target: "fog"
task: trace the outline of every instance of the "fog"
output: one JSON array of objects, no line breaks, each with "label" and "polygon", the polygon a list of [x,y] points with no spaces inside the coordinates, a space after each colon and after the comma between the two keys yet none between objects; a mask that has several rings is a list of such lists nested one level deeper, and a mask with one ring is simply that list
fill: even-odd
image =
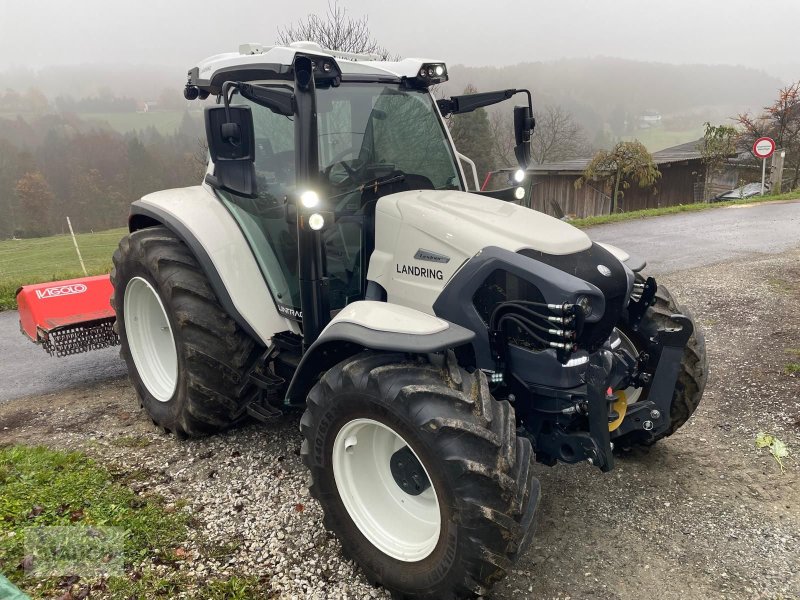
[{"label": "fog", "polygon": [[[352,16],[368,15],[374,37],[389,50],[404,56],[440,57],[452,64],[479,66],[582,57],[607,56],[674,63],[734,64],[761,68],[784,79],[798,79],[800,61],[791,47],[797,40],[796,26],[800,19],[800,3],[795,0],[774,0],[760,3],[749,0],[644,0],[570,0],[558,2],[494,0],[490,2],[467,0],[457,3],[410,0],[402,3],[367,0],[342,0]],[[163,65],[183,72],[204,56],[234,50],[243,41],[273,43],[278,28],[327,7],[327,1],[281,2],[258,0],[141,0],[123,3],[104,0],[2,0],[0,16],[0,70],[19,68],[37,69],[49,65],[94,63]]]}]

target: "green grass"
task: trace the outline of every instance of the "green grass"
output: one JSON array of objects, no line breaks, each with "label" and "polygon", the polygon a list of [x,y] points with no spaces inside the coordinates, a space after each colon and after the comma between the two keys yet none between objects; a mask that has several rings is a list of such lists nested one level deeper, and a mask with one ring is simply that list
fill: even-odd
[{"label": "green grass", "polygon": [[184,111],[157,110],[150,112],[114,113],[82,113],[77,116],[87,121],[106,122],[115,130],[121,133],[125,133],[143,130],[152,126],[161,133],[167,135],[173,133],[179,128]]},{"label": "green grass", "polygon": [[[84,276],[71,238],[68,234],[50,237],[19,240],[0,240],[0,310],[16,309],[15,291],[23,285]],[[110,272],[112,255],[119,241],[128,231],[124,228],[95,233],[80,234],[76,236],[89,275],[103,274]]]},{"label": "green grass", "polygon": [[788,375],[800,374],[800,363],[796,363],[792,362],[787,364],[783,372]]},{"label": "green grass", "polygon": [[585,228],[597,225],[644,218],[687,212],[694,212],[739,205],[785,200],[792,200],[800,198],[800,190],[777,195],[760,197],[731,201],[710,203],[694,203],[635,211],[610,214],[571,220],[570,224],[580,228]]},{"label": "green grass", "polygon": [[[187,589],[198,585],[197,578],[184,575],[177,575],[173,577],[166,577],[144,576],[136,581],[117,578],[109,582],[108,589],[109,597],[140,600],[150,600],[154,598],[163,598],[167,600],[176,596]],[[259,578],[251,576],[245,577],[233,576],[227,579],[206,581],[202,582],[202,589],[188,596],[210,600],[251,600],[255,598],[266,598],[270,597],[268,585],[263,584]]]},{"label": "green grass", "polygon": [[638,131],[633,135],[622,137],[626,141],[630,141],[637,138],[651,152],[653,152],[692,141],[697,140],[702,137],[704,132],[702,127],[690,128],[692,129],[670,131],[662,128],[643,129]]},{"label": "green grass", "polygon": [[131,582],[127,571],[144,560],[170,561],[174,559],[174,549],[186,538],[186,513],[164,511],[163,500],[156,497],[142,497],[115,481],[112,472],[78,452],[60,452],[41,447],[12,446],[0,450],[0,570],[14,583],[30,594],[49,596],[60,581],[58,577],[41,578],[25,573],[18,567],[26,556],[25,537],[32,535],[30,528],[64,526],[70,532],[86,531],[90,527],[112,527],[123,536],[119,539],[125,571],[123,576],[110,578],[112,585],[128,586]]},{"label": "green grass", "polygon": [[[79,113],[78,117],[88,122],[106,123],[113,129],[121,133],[125,133],[143,130],[152,126],[162,134],[167,135],[173,134],[179,127],[183,114],[183,110],[155,110],[151,112],[90,113]],[[29,114],[5,113],[0,113],[0,118],[6,118],[15,119],[20,116],[24,121],[34,117]],[[202,115],[194,113],[195,119],[199,121]]]}]

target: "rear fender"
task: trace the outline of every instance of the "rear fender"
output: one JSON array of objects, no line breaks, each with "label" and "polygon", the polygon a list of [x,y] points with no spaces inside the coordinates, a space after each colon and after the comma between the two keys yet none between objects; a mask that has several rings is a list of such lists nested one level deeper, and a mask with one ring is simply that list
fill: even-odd
[{"label": "rear fender", "polygon": [[299,333],[299,325],[280,314],[246,238],[233,217],[218,198],[202,185],[158,192],[145,196],[132,204],[129,225],[130,232],[147,227],[162,225],[173,231],[190,249],[200,264],[220,302],[231,317],[255,340],[266,347],[275,333],[286,331]]},{"label": "rear fender", "polygon": [[459,347],[471,343],[475,336],[474,332],[445,320],[405,306],[376,301],[359,301],[348,305],[331,321],[304,355],[287,390],[286,401],[288,405],[302,403],[322,372],[348,357],[365,349],[416,354],[426,354]]}]

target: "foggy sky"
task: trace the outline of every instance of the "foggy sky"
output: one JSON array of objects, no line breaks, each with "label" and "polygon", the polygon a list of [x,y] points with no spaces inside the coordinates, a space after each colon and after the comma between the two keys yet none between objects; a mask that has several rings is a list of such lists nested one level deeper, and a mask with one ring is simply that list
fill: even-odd
[{"label": "foggy sky", "polygon": [[[461,2],[341,0],[353,16],[368,14],[373,35],[388,49],[403,56],[442,58],[451,64],[486,65],[580,57],[607,56],[677,63],[738,64],[762,68],[789,79],[799,61],[797,25],[800,21],[800,0],[569,0],[553,1],[465,0]],[[0,0],[0,71],[12,67],[34,68],[62,64],[105,63],[165,65],[183,74],[200,59],[221,52],[235,51],[240,42],[274,43],[276,28],[327,8],[326,0],[275,1],[261,0],[25,0]],[[770,28],[771,35],[758,31]],[[12,84],[0,81],[0,87]]]}]

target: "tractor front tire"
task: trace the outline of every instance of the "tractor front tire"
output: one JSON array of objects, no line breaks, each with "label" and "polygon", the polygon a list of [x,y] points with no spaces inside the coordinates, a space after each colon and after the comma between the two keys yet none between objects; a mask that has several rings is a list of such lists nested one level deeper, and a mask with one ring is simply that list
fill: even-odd
[{"label": "tractor front tire", "polygon": [[300,427],[304,437],[302,456],[312,475],[311,493],[323,506],[325,527],[336,534],[346,555],[359,563],[370,583],[384,585],[396,598],[440,600],[480,595],[507,573],[516,558],[526,550],[534,531],[534,515],[541,491],[532,469],[533,453],[529,439],[516,436],[515,412],[507,401],[496,401],[490,394],[484,374],[459,368],[451,352],[438,363],[401,354],[365,352],[341,362],[326,373],[309,394]]},{"label": "tractor front tire", "polygon": [[246,369],[260,349],[222,308],[203,271],[187,246],[171,231],[164,227],[153,227],[136,231],[123,238],[113,257],[111,279],[114,289],[112,304],[116,312],[116,326],[121,342],[121,354],[127,365],[130,378],[144,408],[156,425],[179,436],[192,436],[218,432],[242,420],[246,415]]},{"label": "tractor front tire", "polygon": [[[698,407],[704,391],[708,375],[705,340],[701,329],[689,312],[681,308],[665,286],[658,285],[654,306],[649,307],[643,316],[636,331],[627,322],[627,313],[625,313],[618,329],[628,338],[637,353],[647,347],[650,338],[656,335],[659,329],[675,328],[680,326],[671,319],[673,314],[682,314],[690,318],[694,326],[694,330],[685,347],[671,405],[669,427],[662,435],[647,443],[652,443],[672,434],[685,424]],[[643,439],[639,432],[634,432],[612,441],[619,445],[636,444]],[[649,389],[643,388],[637,401],[646,400]],[[644,278],[637,273],[637,282],[644,282]]]}]

